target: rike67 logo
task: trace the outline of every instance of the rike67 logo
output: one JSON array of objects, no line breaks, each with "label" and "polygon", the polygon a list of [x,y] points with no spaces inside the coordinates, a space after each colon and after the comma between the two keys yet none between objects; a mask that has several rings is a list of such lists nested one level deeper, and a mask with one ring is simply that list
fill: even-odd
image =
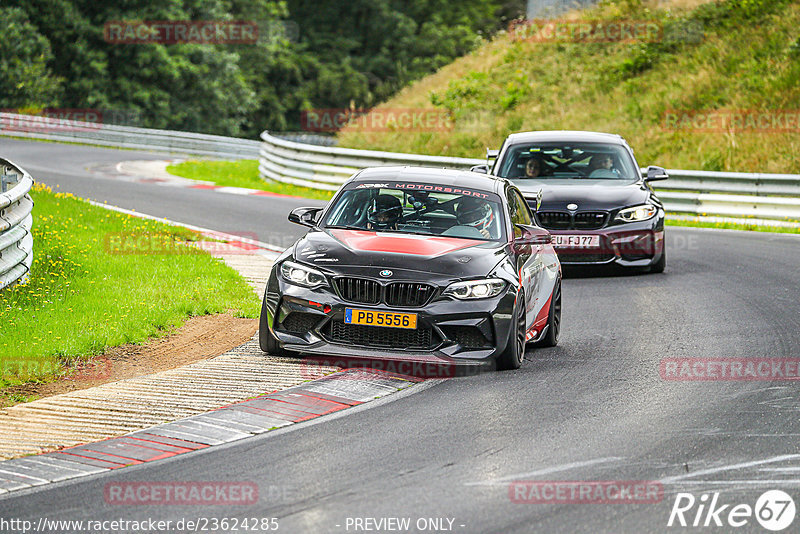
[{"label": "rike67 logo", "polygon": [[736,528],[751,524],[753,518],[765,529],[776,532],[786,529],[793,523],[796,512],[795,503],[791,496],[780,490],[769,490],[762,494],[756,501],[754,507],[744,503],[736,504],[721,504],[718,491],[712,494],[704,493],[698,499],[692,493],[678,493],[672,507],[667,526],[698,527],[729,527]]}]

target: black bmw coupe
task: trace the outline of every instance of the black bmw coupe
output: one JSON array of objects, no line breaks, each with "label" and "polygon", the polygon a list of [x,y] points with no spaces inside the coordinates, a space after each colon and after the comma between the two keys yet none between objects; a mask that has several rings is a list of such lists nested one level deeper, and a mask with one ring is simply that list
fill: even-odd
[{"label": "black bmw coupe", "polygon": [[646,268],[653,272],[664,272],[666,262],[664,243],[664,208],[649,183],[668,178],[666,171],[662,167],[650,166],[643,177],[635,159],[633,151],[622,137],[613,134],[575,131],[538,131],[511,134],[504,142],[492,166],[484,165],[473,167],[473,171],[492,174],[508,179],[520,188],[533,209],[537,224],[551,231],[555,248],[563,264],[612,264],[632,268]]},{"label": "black bmw coupe", "polygon": [[561,318],[561,268],[548,231],[536,225],[522,193],[509,181],[462,171],[409,167],[382,167],[362,170],[345,183],[325,208],[296,208],[288,219],[308,227],[310,231],[277,259],[269,277],[262,307],[259,336],[261,349],[272,354],[334,355],[346,358],[392,359],[514,368],[520,367],[527,343],[553,347],[558,341]]}]

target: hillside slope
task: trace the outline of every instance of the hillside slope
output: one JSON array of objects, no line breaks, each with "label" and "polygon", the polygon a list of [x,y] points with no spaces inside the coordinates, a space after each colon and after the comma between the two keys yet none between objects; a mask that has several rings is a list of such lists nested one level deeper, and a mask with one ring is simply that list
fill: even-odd
[{"label": "hillside slope", "polygon": [[[638,0],[601,3],[600,7],[578,14],[583,19],[651,20],[663,25],[663,37],[648,43],[529,42],[504,33],[471,54],[408,87],[373,112],[403,108],[447,110],[454,127],[437,131],[366,131],[351,127],[339,132],[340,146],[445,155],[482,157],[485,147],[497,148],[508,133],[529,130],[568,129],[605,131],[622,134],[634,148],[641,165],[657,164],[670,168],[800,173],[800,4],[786,0],[729,0],[700,4],[689,2],[672,4],[670,9],[656,8]],[[733,116],[743,117],[741,127],[729,126]],[[711,123],[701,114],[716,111]]]}]

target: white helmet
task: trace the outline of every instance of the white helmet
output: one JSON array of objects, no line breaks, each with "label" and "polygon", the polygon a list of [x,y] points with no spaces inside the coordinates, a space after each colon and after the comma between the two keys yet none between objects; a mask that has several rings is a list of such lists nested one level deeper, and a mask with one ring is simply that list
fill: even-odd
[{"label": "white helmet", "polygon": [[494,219],[494,213],[488,202],[471,197],[465,197],[459,201],[456,211],[456,217],[459,224],[474,227],[479,230],[488,230]]}]

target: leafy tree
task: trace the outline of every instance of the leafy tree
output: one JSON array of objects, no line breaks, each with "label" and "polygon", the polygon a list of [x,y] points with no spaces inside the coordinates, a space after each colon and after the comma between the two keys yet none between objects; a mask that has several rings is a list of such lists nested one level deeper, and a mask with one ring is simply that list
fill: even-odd
[{"label": "leafy tree", "polygon": [[36,107],[55,106],[61,89],[62,79],[54,75],[47,65],[54,58],[49,42],[29,20],[25,12],[18,7],[0,7],[0,87],[0,108]]}]

